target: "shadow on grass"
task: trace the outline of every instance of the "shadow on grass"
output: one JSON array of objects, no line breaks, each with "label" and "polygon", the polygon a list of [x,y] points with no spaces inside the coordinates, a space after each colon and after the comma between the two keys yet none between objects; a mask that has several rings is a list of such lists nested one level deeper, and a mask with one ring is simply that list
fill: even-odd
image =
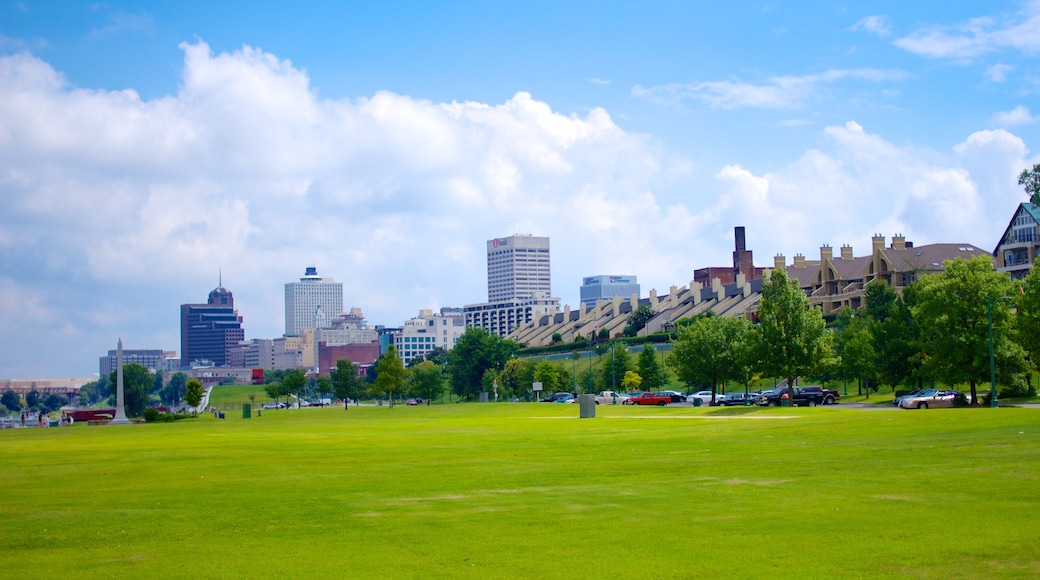
[{"label": "shadow on grass", "polygon": [[729,407],[723,407],[711,410],[705,413],[707,415],[730,416],[751,414],[762,410],[763,408],[757,405],[751,405],[753,406]]}]

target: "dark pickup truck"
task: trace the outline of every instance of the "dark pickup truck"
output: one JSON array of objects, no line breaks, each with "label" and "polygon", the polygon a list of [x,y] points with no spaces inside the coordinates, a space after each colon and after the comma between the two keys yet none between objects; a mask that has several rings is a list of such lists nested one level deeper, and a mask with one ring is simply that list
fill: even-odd
[{"label": "dark pickup truck", "polygon": [[[819,386],[807,386],[803,387],[795,387],[794,393],[789,400],[792,406],[834,405],[841,395],[835,390],[824,389]],[[780,406],[784,394],[789,392],[787,386],[762,392],[755,402],[762,406]]]}]

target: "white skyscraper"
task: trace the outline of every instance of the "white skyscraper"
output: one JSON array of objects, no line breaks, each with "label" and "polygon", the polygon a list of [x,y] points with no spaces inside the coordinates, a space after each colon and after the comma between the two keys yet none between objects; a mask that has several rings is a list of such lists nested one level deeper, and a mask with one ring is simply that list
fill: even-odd
[{"label": "white skyscraper", "polygon": [[330,278],[323,278],[317,275],[316,267],[309,266],[299,282],[287,283],[285,287],[285,336],[299,336],[305,328],[326,328],[330,326],[330,321],[343,312],[343,285]]},{"label": "white skyscraper", "polygon": [[488,294],[488,301],[493,302],[551,296],[549,237],[536,237],[529,234],[494,239],[487,242]]},{"label": "white skyscraper", "polygon": [[559,298],[551,298],[549,237],[537,237],[527,234],[494,239],[487,242],[488,291],[488,303],[464,305],[465,326],[483,328],[493,334],[505,337],[517,327],[533,320],[559,311]]}]

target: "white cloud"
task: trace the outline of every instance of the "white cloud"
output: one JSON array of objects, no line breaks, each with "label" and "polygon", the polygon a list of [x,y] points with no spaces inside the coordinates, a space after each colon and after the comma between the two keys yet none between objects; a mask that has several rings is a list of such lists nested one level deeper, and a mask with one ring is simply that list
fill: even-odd
[{"label": "white cloud", "polygon": [[602,79],[597,77],[591,77],[587,79],[589,83],[606,86],[611,84],[611,81]]},{"label": "white cloud", "polygon": [[887,17],[882,15],[873,15],[862,18],[851,27],[852,31],[860,30],[864,30],[883,38],[891,35],[891,29]]},{"label": "white cloud", "polygon": [[1033,115],[1028,108],[1020,105],[1010,111],[1004,112],[1000,112],[994,115],[994,123],[999,126],[1008,127],[1031,124],[1040,121],[1040,115]]},{"label": "white cloud", "polygon": [[810,101],[819,96],[826,87],[847,80],[857,80],[873,82],[900,80],[907,76],[901,71],[870,69],[850,69],[846,70],[830,70],[815,75],[771,77],[766,83],[756,84],[733,80],[678,84],[672,84],[647,88],[637,85],[632,89],[632,94],[661,104],[676,105],[688,100],[700,101],[715,109],[729,110],[747,108],[782,109],[795,109],[803,107]]},{"label": "white cloud", "polygon": [[1007,75],[1013,70],[1013,66],[1005,64],[996,64],[987,68],[985,72],[987,79],[995,83],[1002,83],[1007,79]]},{"label": "white cloud", "polygon": [[983,55],[1005,49],[1015,50],[1030,55],[1040,52],[1040,11],[1040,1],[1034,0],[1026,3],[1018,13],[1003,17],[980,17],[950,26],[925,26],[895,41],[895,45],[907,51],[927,57],[960,60],[970,60]]}]

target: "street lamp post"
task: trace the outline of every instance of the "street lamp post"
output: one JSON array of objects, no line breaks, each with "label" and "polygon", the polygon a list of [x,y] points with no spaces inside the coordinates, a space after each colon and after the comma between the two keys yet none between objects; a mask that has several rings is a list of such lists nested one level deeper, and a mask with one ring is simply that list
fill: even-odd
[{"label": "street lamp post", "polygon": [[993,305],[1003,300],[1010,300],[1011,296],[1003,296],[995,300],[991,297],[987,298],[988,331],[989,347],[989,356],[991,376],[990,407],[994,409],[998,407],[997,395],[995,381],[995,367],[994,352],[993,329]]}]

